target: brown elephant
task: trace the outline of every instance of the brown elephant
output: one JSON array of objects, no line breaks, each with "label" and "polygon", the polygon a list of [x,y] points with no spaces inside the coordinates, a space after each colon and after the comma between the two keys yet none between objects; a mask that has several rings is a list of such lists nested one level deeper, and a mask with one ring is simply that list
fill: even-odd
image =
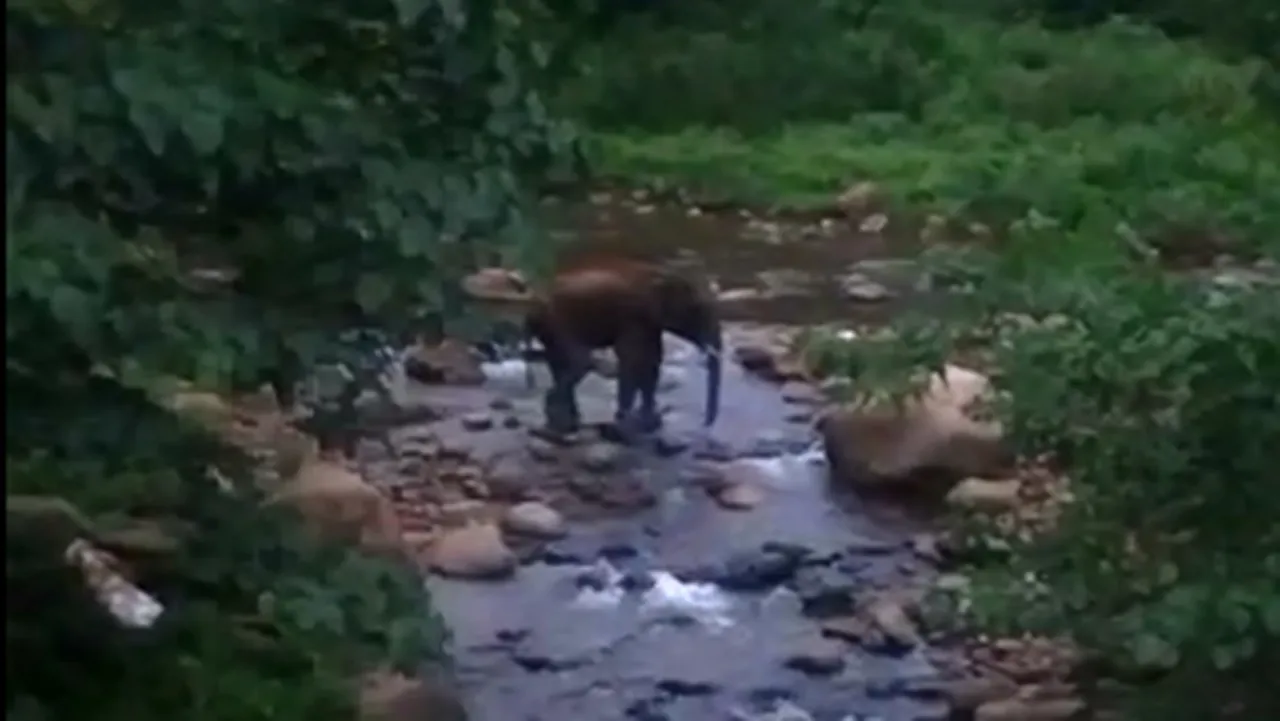
[{"label": "brown elephant", "polygon": [[[663,353],[662,335],[665,330],[693,343],[705,354],[707,374],[704,426],[712,426],[718,416],[721,379],[722,334],[716,298],[706,283],[653,263],[619,257],[596,257],[562,268],[533,302],[525,318],[525,333],[541,342],[554,381],[544,400],[548,431],[559,434],[571,432],[581,425],[575,394],[577,385],[592,367],[592,350],[613,347],[618,360],[618,390],[615,420],[623,434],[650,433],[661,427],[661,417],[655,401]],[[638,412],[632,412],[638,395],[641,403]]]}]

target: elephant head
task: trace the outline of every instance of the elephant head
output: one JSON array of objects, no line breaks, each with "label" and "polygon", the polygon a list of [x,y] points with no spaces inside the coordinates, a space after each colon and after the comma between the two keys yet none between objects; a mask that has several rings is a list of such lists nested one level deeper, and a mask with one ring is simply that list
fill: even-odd
[{"label": "elephant head", "polygon": [[660,273],[655,286],[659,316],[664,329],[696,345],[703,353],[707,373],[704,426],[712,426],[718,417],[722,371],[722,332],[717,300],[709,284],[682,274],[665,271]]}]

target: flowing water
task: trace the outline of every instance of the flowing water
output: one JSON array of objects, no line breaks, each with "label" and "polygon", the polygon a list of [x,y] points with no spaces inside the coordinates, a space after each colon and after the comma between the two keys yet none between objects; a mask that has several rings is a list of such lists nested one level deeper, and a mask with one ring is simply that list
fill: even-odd
[{"label": "flowing water", "polygon": [[[693,347],[669,337],[660,394],[667,420],[657,447],[627,447],[595,441],[602,457],[585,466],[580,456],[552,457],[526,430],[541,423],[541,392],[549,382],[541,366],[531,390],[518,360],[487,366],[484,387],[410,387],[406,401],[428,403],[444,411],[442,420],[396,433],[402,447],[427,433],[532,487],[563,488],[589,484],[651,497],[624,512],[598,513],[572,508],[569,536],[530,553],[512,580],[482,582],[429,578],[434,601],[454,632],[454,655],[472,721],[870,721],[918,721],[947,718],[925,649],[873,650],[821,641],[814,614],[847,611],[823,606],[899,585],[929,570],[911,551],[912,525],[882,515],[852,499],[833,498],[809,418],[819,399],[814,389],[766,383],[726,361],[721,418],[708,437],[697,428],[705,382]],[[622,250],[652,257],[696,257],[718,280],[722,290],[764,289],[764,296],[725,303],[729,317],[796,324],[882,318],[897,307],[897,298],[871,304],[849,300],[840,283],[852,265],[887,254],[886,242],[842,228],[772,226],[678,210],[596,204],[554,209],[557,222],[574,229],[580,250]],[[763,501],[751,511],[723,510],[698,487],[699,459],[731,459],[764,490]],[[613,414],[614,382],[592,374],[578,389],[585,422],[605,421]],[[905,299],[911,286],[898,265],[886,263],[876,282]],[[497,408],[506,420],[477,431],[466,419]],[[746,329],[729,324],[726,346],[749,342]]]}]

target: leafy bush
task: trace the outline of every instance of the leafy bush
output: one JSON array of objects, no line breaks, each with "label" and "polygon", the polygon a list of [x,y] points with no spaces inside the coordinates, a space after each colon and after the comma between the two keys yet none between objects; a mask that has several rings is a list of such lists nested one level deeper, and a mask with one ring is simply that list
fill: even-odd
[{"label": "leafy bush", "polygon": [[[7,655],[7,709],[21,719],[280,719],[330,717],[349,711],[353,674],[385,661],[409,669],[442,654],[444,636],[418,580],[394,564],[307,538],[291,519],[261,509],[251,487],[223,493],[208,470],[216,462],[241,486],[252,486],[242,460],[156,405],[148,391],[160,380],[175,375],[219,391],[258,386],[264,379],[287,391],[303,368],[333,353],[337,331],[355,324],[406,334],[431,317],[463,320],[459,279],[495,253],[536,260],[541,240],[524,209],[524,183],[560,166],[573,138],[523,83],[534,49],[494,6],[449,2],[182,2],[170,7],[18,0],[7,5],[6,492],[66,499],[87,518],[71,527],[10,512],[7,533]],[[120,630],[90,599],[60,557],[70,537],[97,534],[142,519],[182,540],[171,552],[127,558],[141,581],[168,609],[154,630]]]},{"label": "leafy bush", "polygon": [[1173,276],[1127,260],[1108,237],[1069,238],[1044,220],[1019,223],[1017,233],[993,252],[963,254],[972,292],[951,307],[954,317],[903,320],[897,352],[834,351],[826,338],[825,356],[861,379],[901,378],[903,368],[928,367],[974,338],[982,338],[995,387],[996,409],[1017,449],[1031,457],[1049,452],[1071,480],[1072,499],[1049,534],[1028,539],[1005,529],[1013,554],[995,565],[975,567],[966,620],[985,631],[1068,634],[1097,657],[1104,673],[1143,684],[1115,700],[1135,706],[1125,718],[1271,718],[1279,709],[1270,676],[1280,648],[1280,501],[1272,483],[1271,448],[1280,431],[1280,283],[1237,276]]}]

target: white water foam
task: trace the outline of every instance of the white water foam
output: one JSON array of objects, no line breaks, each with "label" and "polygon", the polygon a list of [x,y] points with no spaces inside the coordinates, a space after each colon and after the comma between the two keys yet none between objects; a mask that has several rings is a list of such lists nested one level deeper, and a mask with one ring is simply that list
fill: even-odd
[{"label": "white water foam", "polygon": [[[729,628],[735,623],[730,614],[734,602],[718,587],[711,583],[682,581],[668,571],[654,571],[651,576],[655,584],[640,596],[641,610],[660,616],[673,615],[692,619],[712,628]],[[598,610],[615,608],[620,605],[627,594],[622,586],[623,574],[606,561],[600,561],[595,567],[603,577],[603,588],[583,588],[571,603],[577,608]]]},{"label": "white water foam", "polygon": [[523,359],[506,359],[501,361],[481,363],[481,369],[486,379],[500,383],[504,383],[517,381],[524,382],[527,364]]}]

